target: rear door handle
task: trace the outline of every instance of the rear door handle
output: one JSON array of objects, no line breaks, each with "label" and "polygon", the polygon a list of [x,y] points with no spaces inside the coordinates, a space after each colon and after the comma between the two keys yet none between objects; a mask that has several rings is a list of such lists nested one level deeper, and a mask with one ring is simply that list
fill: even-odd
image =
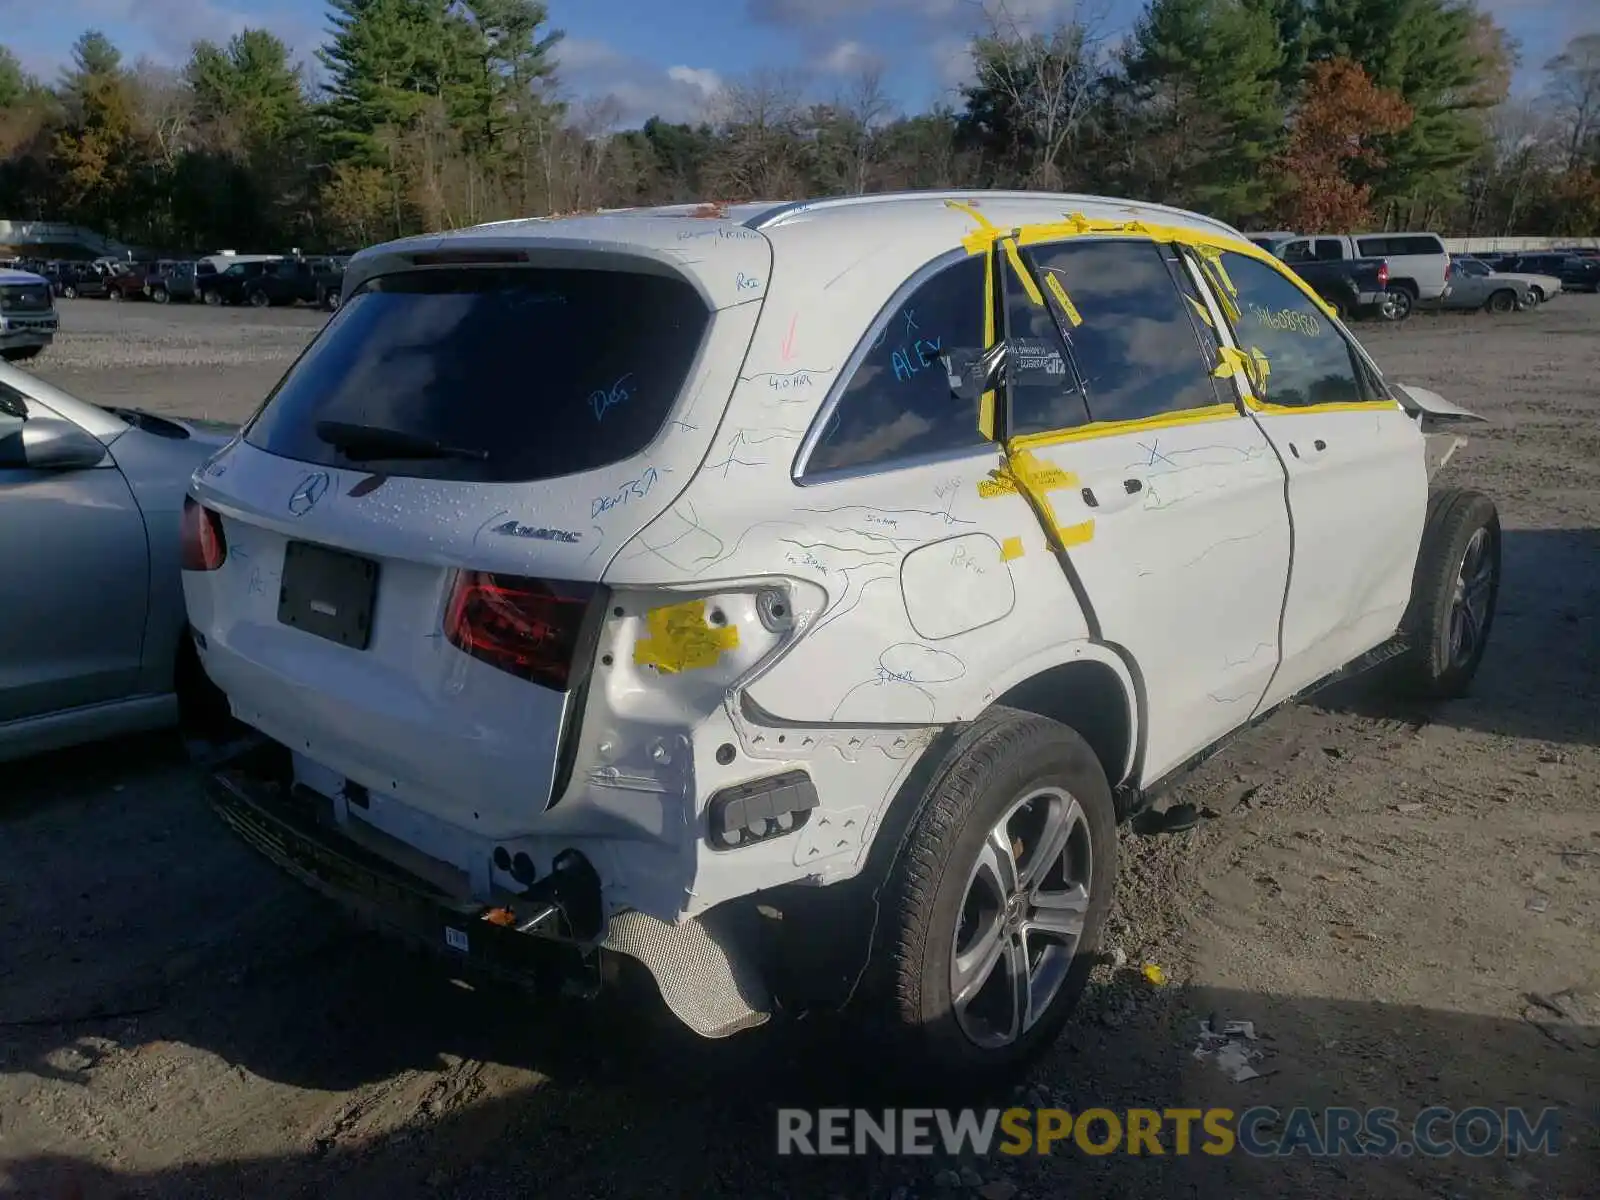
[{"label": "rear door handle", "polygon": [[1103,486],[1099,493],[1092,487],[1083,487],[1080,494],[1085,506],[1099,513],[1109,513],[1132,505],[1135,498],[1142,493],[1144,486],[1143,480],[1136,477],[1122,479],[1119,484]]}]

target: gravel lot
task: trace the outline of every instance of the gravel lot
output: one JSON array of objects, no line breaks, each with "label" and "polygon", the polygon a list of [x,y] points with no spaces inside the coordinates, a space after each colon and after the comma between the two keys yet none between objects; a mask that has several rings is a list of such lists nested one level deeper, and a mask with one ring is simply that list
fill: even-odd
[{"label": "gravel lot", "polygon": [[[144,739],[7,768],[0,794],[0,1184],[23,1196],[724,1196],[755,1197],[1106,1196],[1575,1197],[1596,1194],[1595,1096],[1600,1095],[1600,327],[1600,297],[1568,296],[1536,314],[1417,317],[1402,328],[1361,328],[1391,378],[1432,386],[1491,419],[1446,475],[1495,496],[1507,528],[1501,611],[1473,698],[1428,710],[1402,710],[1357,690],[1283,712],[1211,761],[1177,793],[1212,816],[1189,834],[1126,838],[1124,879],[1107,955],[1078,1020],[1019,1101],[1073,1107],[1389,1105],[1408,1118],[1427,1105],[1562,1108],[1567,1139],[1556,1158],[1323,1159],[1056,1157],[1004,1162],[779,1160],[772,1154],[775,1106],[872,1101],[873,1061],[821,1029],[765,1032],[714,1045],[673,1034],[648,1005],[538,1010],[500,992],[468,990],[343,924],[228,836],[201,806],[196,780],[168,739]],[[65,334],[36,369],[88,398],[231,420],[246,416],[324,318],[315,312],[215,310],[82,301],[63,305]],[[1198,1019],[1254,1020],[1261,1077],[1237,1083],[1193,1055]],[[1158,962],[1170,981],[1154,988],[1136,970]]]}]

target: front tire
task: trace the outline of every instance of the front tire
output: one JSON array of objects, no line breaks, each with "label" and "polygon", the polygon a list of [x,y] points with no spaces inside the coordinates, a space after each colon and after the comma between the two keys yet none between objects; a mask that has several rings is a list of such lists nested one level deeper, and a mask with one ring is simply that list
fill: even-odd
[{"label": "front tire", "polygon": [[0,350],[0,358],[7,362],[27,361],[33,359],[42,352],[43,347],[37,346],[30,346],[26,347],[19,347]]},{"label": "front tire", "polygon": [[265,292],[257,290],[250,293],[248,301],[251,306],[257,308],[265,308],[270,306],[271,302],[270,298]]},{"label": "front tire", "polygon": [[222,297],[216,290],[208,289],[202,292],[202,298],[205,305],[214,307],[222,305]]},{"label": "front tire", "polygon": [[1110,786],[1094,752],[1078,733],[1055,721],[999,707],[986,714],[940,765],[888,877],[888,989],[883,1005],[902,1069],[915,1080],[961,1079],[966,1086],[1001,1080],[1024,1069],[1054,1043],[1086,985],[1101,926],[1111,904],[1116,874],[1115,813]]},{"label": "front tire", "polygon": [[1501,563],[1501,527],[1494,503],[1477,491],[1449,489],[1431,495],[1413,580],[1412,597],[1400,629],[1410,646],[1395,662],[1394,683],[1402,693],[1427,699],[1451,699],[1466,696],[1485,651],[1497,604]]}]

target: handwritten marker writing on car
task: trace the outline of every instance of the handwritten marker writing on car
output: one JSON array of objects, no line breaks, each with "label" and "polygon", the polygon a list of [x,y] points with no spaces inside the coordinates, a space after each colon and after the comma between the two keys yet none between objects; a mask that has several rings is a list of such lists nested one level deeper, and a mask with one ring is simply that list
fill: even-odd
[{"label": "handwritten marker writing on car", "polygon": [[[848,946],[838,994],[905,1032],[885,1070],[1015,1076],[1051,1048],[1116,895],[1118,824],[1212,749],[1347,670],[1383,661],[1413,693],[1461,696],[1482,659],[1499,584],[1500,522],[1490,499],[1428,482],[1468,414],[1426,389],[1389,381],[1291,269],[1205,216],[1111,200],[990,193],[966,201],[912,194],[739,208],[743,239],[723,215],[686,223],[683,206],[452,231],[449,261],[419,268],[407,241],[364,249],[348,313],[330,322],[227,453],[228,474],[186,479],[181,579],[205,672],[267,744],[225,764],[210,786],[224,819],[270,859],[436,947],[517,972],[523,961],[587,972],[597,946],[635,957],[689,1028],[713,1038],[786,1018],[793,998],[735,914],[769,898],[797,947],[837,944],[840,927],[877,928],[884,944],[925,948],[890,961],[888,986],[852,996],[870,949]],[[56,436],[34,416],[0,416],[0,446],[18,454],[106,456],[99,438]],[[687,224],[708,231],[702,261],[660,259]],[[313,477],[340,481],[289,523],[283,508]],[[839,906],[788,905],[783,896],[834,887]],[[519,291],[568,297],[559,311],[518,308]],[[380,470],[383,489],[351,501],[347,482]],[[1137,977],[1160,988],[1166,972],[1146,962]],[[799,327],[806,357],[781,357]],[[1203,337],[1194,300],[1217,318]],[[982,396],[1005,397],[986,426]],[[340,819],[303,820],[307,804]]]}]

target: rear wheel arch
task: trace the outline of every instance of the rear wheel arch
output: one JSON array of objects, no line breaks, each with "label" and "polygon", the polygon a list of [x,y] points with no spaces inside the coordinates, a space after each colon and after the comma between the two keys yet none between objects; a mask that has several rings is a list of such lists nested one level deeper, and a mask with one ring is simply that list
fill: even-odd
[{"label": "rear wheel arch", "polygon": [[1136,691],[1124,667],[1120,672],[1109,661],[1093,658],[1079,658],[1045,668],[1013,685],[995,699],[994,705],[1045,717],[1073,729],[1090,745],[1113,787],[1133,775],[1140,725]]}]

